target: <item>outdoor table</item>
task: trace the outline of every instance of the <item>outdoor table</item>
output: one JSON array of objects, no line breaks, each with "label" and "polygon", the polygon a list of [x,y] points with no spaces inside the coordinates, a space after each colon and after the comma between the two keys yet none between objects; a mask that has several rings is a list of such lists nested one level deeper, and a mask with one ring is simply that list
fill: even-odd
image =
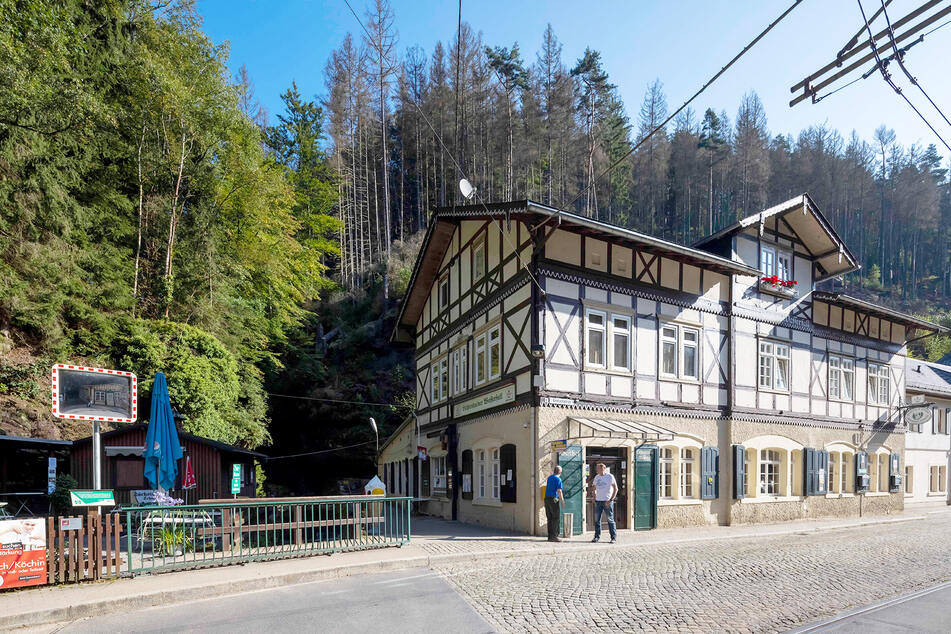
[{"label": "outdoor table", "polygon": [[12,492],[0,493],[0,497],[12,498],[13,504],[18,504],[17,510],[13,512],[13,516],[19,516],[21,512],[25,510],[31,516],[36,516],[28,506],[28,503],[31,497],[44,496],[48,495],[44,492],[40,491],[41,492]]}]

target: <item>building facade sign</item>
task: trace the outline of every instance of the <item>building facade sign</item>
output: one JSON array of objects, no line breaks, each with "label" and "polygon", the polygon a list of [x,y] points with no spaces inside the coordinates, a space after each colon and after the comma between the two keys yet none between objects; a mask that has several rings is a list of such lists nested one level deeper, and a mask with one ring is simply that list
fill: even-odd
[{"label": "building facade sign", "polygon": [[472,399],[458,403],[455,407],[455,416],[462,416],[486,410],[498,406],[510,403],[515,400],[515,384],[509,384],[507,385],[486,393]]}]

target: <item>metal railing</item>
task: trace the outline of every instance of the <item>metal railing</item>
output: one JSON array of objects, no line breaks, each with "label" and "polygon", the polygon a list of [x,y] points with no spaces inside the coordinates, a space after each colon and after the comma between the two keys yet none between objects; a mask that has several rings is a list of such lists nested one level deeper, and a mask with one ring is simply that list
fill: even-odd
[{"label": "metal railing", "polygon": [[161,507],[157,506],[123,509],[127,531],[127,571],[132,575],[180,569],[234,564],[252,561],[297,557],[399,546],[410,541],[410,497],[356,496],[343,497],[261,499]]}]

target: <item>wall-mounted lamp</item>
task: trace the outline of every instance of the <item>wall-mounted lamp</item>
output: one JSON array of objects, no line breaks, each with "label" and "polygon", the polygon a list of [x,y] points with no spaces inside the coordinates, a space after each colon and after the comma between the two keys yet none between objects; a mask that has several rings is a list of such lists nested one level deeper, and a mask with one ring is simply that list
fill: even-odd
[{"label": "wall-mounted lamp", "polygon": [[531,353],[533,358],[541,360],[545,358],[545,349],[544,345],[540,344],[536,344],[531,347]]}]

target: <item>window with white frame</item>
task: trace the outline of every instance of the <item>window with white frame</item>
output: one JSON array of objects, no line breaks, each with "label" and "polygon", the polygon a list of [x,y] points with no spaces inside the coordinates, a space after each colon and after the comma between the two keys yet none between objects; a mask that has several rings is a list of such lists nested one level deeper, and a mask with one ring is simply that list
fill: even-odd
[{"label": "window with white frame", "polygon": [[439,310],[443,310],[448,307],[450,296],[450,288],[449,277],[447,274],[439,283],[438,297],[439,301]]},{"label": "window with white frame", "polygon": [[680,452],[680,498],[694,498],[694,478],[695,450],[691,448],[682,448]]},{"label": "window with white frame", "polygon": [[453,394],[458,395],[462,394],[467,390],[468,368],[468,347],[465,345],[453,351],[452,356],[452,374]]},{"label": "window with white frame", "polygon": [[486,453],[484,449],[478,451],[477,458],[478,456],[477,465],[479,492],[478,497],[482,498],[486,497],[487,474]]},{"label": "window with white frame", "polygon": [[448,356],[433,362],[432,369],[431,397],[432,403],[436,403],[445,399],[448,397],[449,380],[448,373]]},{"label": "window with white frame", "polygon": [[881,492],[888,492],[889,488],[888,484],[889,476],[889,456],[885,454],[879,454],[878,460],[879,464],[879,469],[878,473],[879,483],[878,490]]},{"label": "window with white frame", "polygon": [[935,408],[934,415],[936,418],[936,434],[948,434],[948,419],[951,414],[951,409],[946,408],[944,409],[939,409]]},{"label": "window with white frame", "polygon": [[660,449],[660,459],[659,472],[660,480],[659,484],[660,498],[673,499],[673,476],[674,448],[669,447],[665,447]]},{"label": "window with white frame", "polygon": [[743,481],[743,493],[745,497],[750,495],[750,481],[753,476],[750,469],[750,459],[751,453],[756,450],[750,449],[744,452],[743,461],[743,472],[746,476]]},{"label": "window with white frame", "polygon": [[616,370],[631,370],[631,317],[613,314],[612,313],[610,325],[611,354],[610,365],[611,369]]},{"label": "window with white frame", "polygon": [[497,500],[500,498],[500,452],[498,448],[494,448],[491,450],[492,462],[492,489],[491,487],[492,495],[492,499]]},{"label": "window with white frame", "polygon": [[830,452],[828,459],[827,485],[826,489],[828,493],[835,493],[837,488],[838,482],[836,475],[836,471],[838,467],[839,454],[836,452]]},{"label": "window with white frame", "polygon": [[499,377],[501,373],[501,325],[496,325],[476,337],[475,344],[476,378],[475,383],[478,385]]},{"label": "window with white frame", "polygon": [[791,254],[787,252],[770,245],[762,245],[760,256],[760,270],[764,276],[769,276],[776,275],[779,279],[786,280],[791,279],[792,272],[791,261]]},{"label": "window with white frame", "polygon": [[873,404],[882,405],[888,405],[890,392],[890,373],[889,366],[881,364],[868,363],[868,386],[869,402]]},{"label": "window with white frame", "polygon": [[852,358],[835,355],[829,355],[829,395],[831,399],[851,402],[854,397],[854,362]]},{"label": "window with white frame", "polygon": [[843,452],[841,455],[841,467],[839,471],[841,482],[841,493],[847,493],[851,491],[850,483],[852,460],[852,453]]},{"label": "window with white frame", "polygon": [[604,312],[589,309],[586,312],[586,365],[600,367],[604,367],[606,364],[605,354],[606,340],[606,327],[605,320],[606,316]]},{"label": "window with white frame", "polygon": [[431,367],[431,403],[434,404],[443,400],[448,397],[448,356],[441,359],[434,361]]},{"label": "window with white frame", "polygon": [[936,466],[930,466],[930,480],[929,493],[944,493],[946,490],[946,465]]},{"label": "window with white frame", "polygon": [[761,339],[759,346],[759,387],[772,390],[783,391],[789,391],[789,374],[790,350],[789,345]]},{"label": "window with white frame", "polygon": [[485,242],[481,241],[474,246],[473,253],[473,282],[477,281],[484,277],[486,270],[486,255]]},{"label": "window with white frame", "polygon": [[661,323],[660,343],[660,375],[670,377],[689,380],[699,380],[699,346],[700,330],[696,328],[674,323]]},{"label": "window with white frame", "polygon": [[760,454],[759,477],[759,493],[765,495],[780,496],[780,473],[782,465],[782,458],[781,454],[778,450],[768,449],[763,449]]},{"label": "window with white frame", "polygon": [[432,483],[433,489],[437,492],[445,494],[448,488],[447,475],[447,470],[446,456],[430,457],[433,482]]}]

